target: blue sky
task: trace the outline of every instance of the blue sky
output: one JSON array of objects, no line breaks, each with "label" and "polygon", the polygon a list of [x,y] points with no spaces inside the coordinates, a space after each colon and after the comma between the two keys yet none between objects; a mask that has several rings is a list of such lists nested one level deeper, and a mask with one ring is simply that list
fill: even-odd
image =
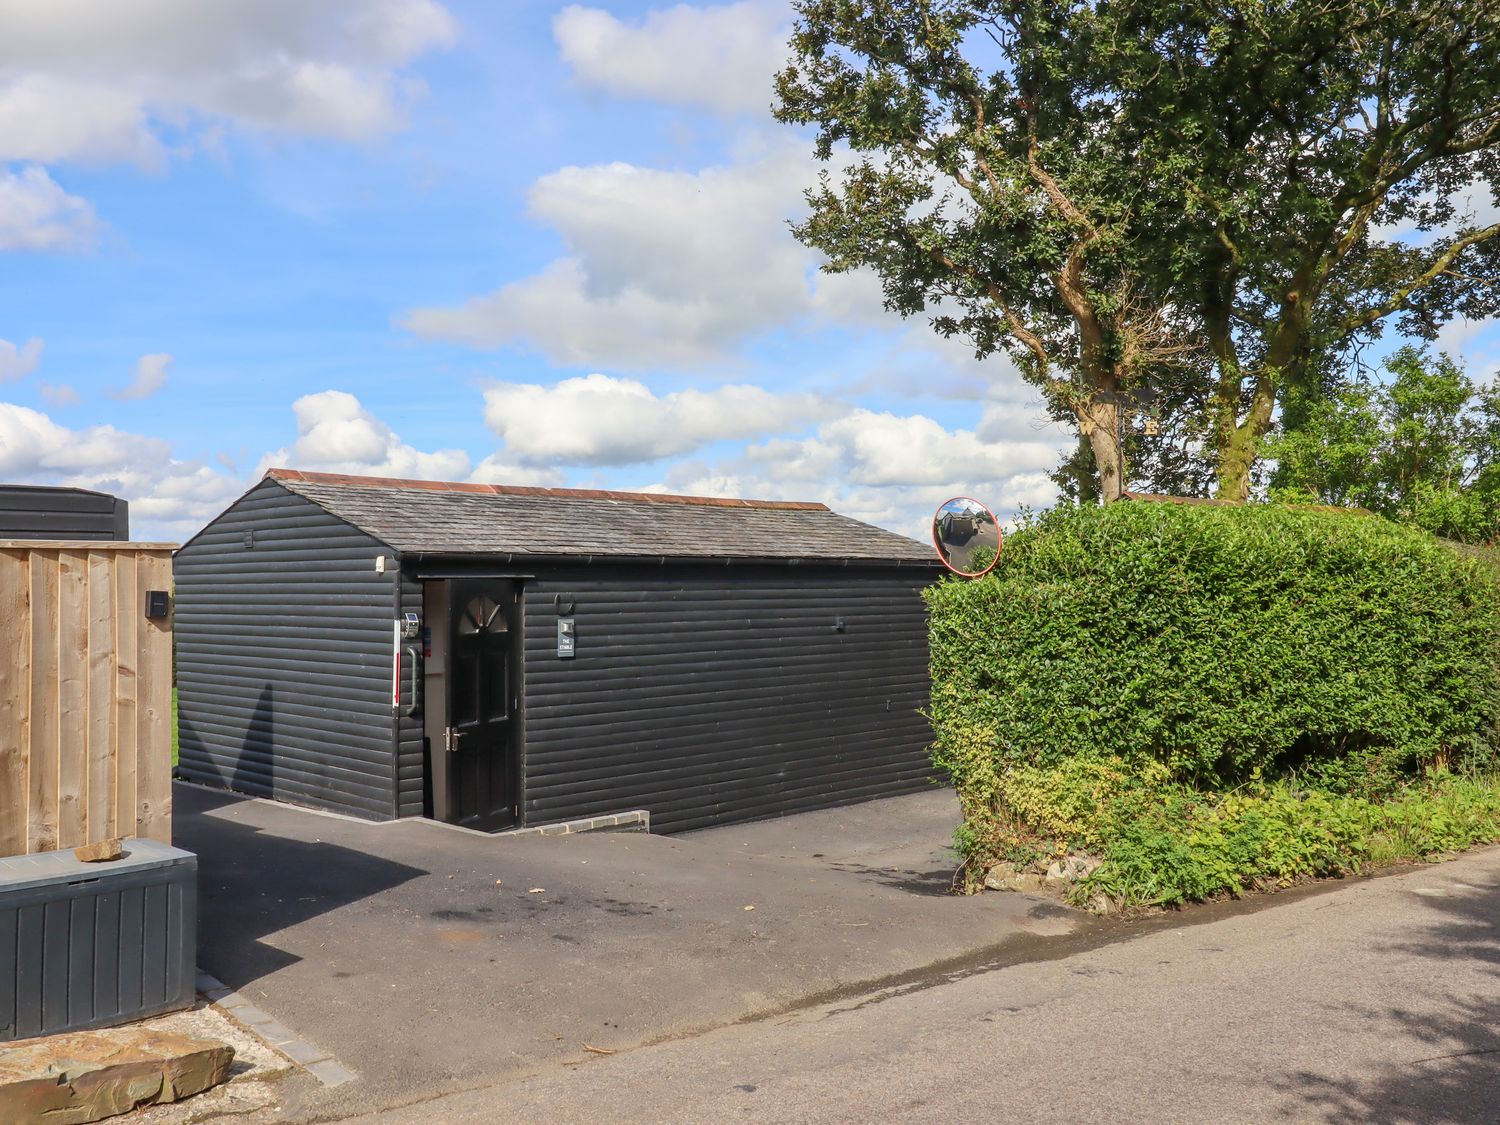
[{"label": "blue sky", "polygon": [[[961,346],[883,312],[871,277],[826,278],[786,230],[816,172],[808,137],[771,121],[769,80],[784,51],[787,6],[759,0],[716,6],[437,3],[433,0],[131,0],[103,6],[42,0],[3,0],[0,4],[0,481],[82,484],[127,496],[137,537],[186,538],[274,464],[344,472],[818,499],[858,517],[918,535],[941,500],[965,492],[1004,512],[1052,498],[1046,472],[1069,441],[1003,359],[976,365]],[[1495,333],[1473,325],[1452,332],[1453,347],[1492,365]]]}]

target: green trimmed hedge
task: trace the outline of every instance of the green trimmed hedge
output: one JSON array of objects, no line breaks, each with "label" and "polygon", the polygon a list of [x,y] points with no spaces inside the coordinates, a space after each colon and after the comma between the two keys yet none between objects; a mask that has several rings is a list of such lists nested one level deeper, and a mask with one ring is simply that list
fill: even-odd
[{"label": "green trimmed hedge", "polygon": [[997,567],[981,581],[946,580],[930,588],[934,758],[956,783],[966,812],[958,843],[969,860],[987,861],[1004,849],[995,842],[1041,831],[1007,796],[1007,779],[1020,770],[1062,768],[1078,762],[1109,763],[1129,776],[1210,793],[1286,778],[1305,788],[1378,800],[1429,770],[1488,770],[1500,763],[1500,589],[1495,570],[1426,534],[1376,517],[1327,509],[1125,502],[1046,512],[1009,536]]}]

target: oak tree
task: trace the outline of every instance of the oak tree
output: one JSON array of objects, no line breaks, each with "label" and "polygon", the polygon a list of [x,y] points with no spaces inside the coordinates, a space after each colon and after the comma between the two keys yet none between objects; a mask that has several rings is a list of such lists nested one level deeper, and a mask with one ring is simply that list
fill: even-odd
[{"label": "oak tree", "polygon": [[887,307],[906,315],[929,312],[938,331],[965,336],[981,358],[1005,349],[1058,413],[1073,419],[1089,447],[1104,498],[1117,497],[1132,477],[1124,456],[1128,416],[1175,405],[1224,497],[1244,498],[1261,445],[1286,394],[1314,395],[1338,380],[1348,357],[1394,323],[1404,334],[1430,338],[1452,316],[1481,317],[1500,312],[1500,223],[1493,218],[1500,168],[1500,0],[1246,0],[798,0],[790,63],[777,79],[777,117],[815,128],[815,154],[830,164],[794,232],[838,271],[871,266],[882,279]]}]

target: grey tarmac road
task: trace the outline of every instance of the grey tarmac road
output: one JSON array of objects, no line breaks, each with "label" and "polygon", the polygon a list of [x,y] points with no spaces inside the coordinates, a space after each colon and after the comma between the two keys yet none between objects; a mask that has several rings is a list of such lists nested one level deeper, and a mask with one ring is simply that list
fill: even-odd
[{"label": "grey tarmac road", "polygon": [[871,995],[628,1052],[357,1118],[364,1125],[514,1122],[1192,1122],[1500,1122],[1500,848],[1401,874],[1340,883],[1323,893],[1298,893],[1229,911],[1209,909],[1056,959],[1017,964]]}]

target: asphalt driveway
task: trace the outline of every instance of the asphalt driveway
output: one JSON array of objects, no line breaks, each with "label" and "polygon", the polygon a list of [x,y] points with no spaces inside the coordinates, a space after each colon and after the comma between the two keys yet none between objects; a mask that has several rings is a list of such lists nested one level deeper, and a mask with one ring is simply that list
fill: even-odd
[{"label": "asphalt driveway", "polygon": [[1021,896],[956,897],[946,893],[953,862],[946,846],[959,813],[947,790],[673,837],[628,833],[551,837],[490,837],[420,821],[373,824],[177,785],[175,840],[200,856],[200,965],[358,1073],[360,1082],[312,1095],[293,1115],[391,1105],[537,1071],[583,1058],[775,1013],[941,967],[988,960],[1091,925],[1076,914]]}]

